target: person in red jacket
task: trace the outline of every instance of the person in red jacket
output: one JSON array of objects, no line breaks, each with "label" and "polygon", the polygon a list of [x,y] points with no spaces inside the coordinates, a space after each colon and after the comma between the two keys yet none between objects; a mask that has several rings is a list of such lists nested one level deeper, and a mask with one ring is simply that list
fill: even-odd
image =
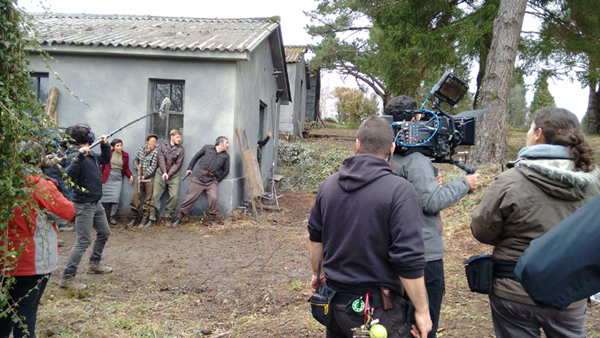
[{"label": "person in red jacket", "polygon": [[[26,185],[32,196],[31,200],[22,208],[15,208],[14,216],[0,238],[0,250],[4,250],[21,252],[20,256],[16,257],[7,267],[0,263],[0,278],[3,285],[8,282],[8,278],[14,277],[14,284],[8,286],[8,304],[0,310],[0,337],[8,337],[12,331],[15,338],[26,337],[35,337],[35,327],[37,310],[39,301],[44,291],[51,272],[57,269],[58,255],[58,229],[48,218],[57,216],[63,219],[72,219],[75,214],[73,203],[69,201],[59,192],[56,183],[37,174],[32,174],[26,178]],[[17,322],[13,322],[13,314],[19,318]],[[0,251],[2,257],[6,254]]]},{"label": "person in red jacket", "polygon": [[133,185],[133,176],[129,168],[129,155],[123,149],[123,142],[119,139],[113,139],[110,144],[112,146],[110,163],[101,166],[102,174],[102,179],[103,187],[101,203],[106,203],[110,205],[110,216],[109,220],[110,224],[115,225],[116,221],[115,216],[118,209],[123,182],[123,177],[126,175],[129,179],[129,183]]}]

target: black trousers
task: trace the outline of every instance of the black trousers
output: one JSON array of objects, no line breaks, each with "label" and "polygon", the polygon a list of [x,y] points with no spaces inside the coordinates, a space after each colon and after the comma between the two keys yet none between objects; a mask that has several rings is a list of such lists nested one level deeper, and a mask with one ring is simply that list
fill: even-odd
[{"label": "black trousers", "polygon": [[0,338],[8,338],[14,327],[14,338],[30,337],[35,338],[35,326],[37,318],[37,313],[39,301],[45,290],[50,274],[44,274],[44,275],[24,276],[15,277],[16,283],[12,285],[9,291],[9,299],[8,301],[15,311],[20,321],[15,324],[12,319],[13,315],[6,305],[0,312],[9,311],[7,316],[0,318]]},{"label": "black trousers", "polygon": [[[396,296],[393,302],[393,308],[387,311],[380,307],[376,307],[374,312],[373,319],[379,319],[379,324],[383,325],[387,330],[388,338],[402,338],[411,337],[410,332],[410,328],[408,318],[408,304],[402,297]],[[364,324],[365,317],[361,315],[357,315],[352,309],[350,304],[334,303],[331,324],[327,327],[326,338],[352,338],[352,333],[351,329],[359,327]]]},{"label": "black trousers", "polygon": [[[424,276],[429,304],[430,315],[432,322],[432,330],[428,333],[428,338],[436,338],[436,333],[438,329],[442,302],[445,289],[445,285],[443,260],[438,260],[427,262],[424,272]],[[412,304],[409,301],[409,314],[411,323],[415,324],[414,312],[415,310]]]}]

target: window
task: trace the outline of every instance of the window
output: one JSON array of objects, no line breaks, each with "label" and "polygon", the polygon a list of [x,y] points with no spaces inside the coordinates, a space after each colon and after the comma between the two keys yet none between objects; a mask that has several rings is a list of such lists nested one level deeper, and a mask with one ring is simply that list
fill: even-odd
[{"label": "window", "polygon": [[[168,139],[170,130],[177,129],[183,134],[184,100],[184,90],[185,82],[176,80],[151,80],[151,109],[154,114],[152,118],[152,132],[158,135],[162,139]],[[164,119],[160,118],[158,113],[162,102],[165,97],[169,97],[171,104],[168,117]]]},{"label": "window", "polygon": [[35,94],[37,99],[39,100],[43,107],[45,107],[47,102],[49,91],[49,73],[32,73],[30,79],[30,84],[31,84],[30,88]]},{"label": "window", "polygon": [[[267,134],[265,131],[265,127],[267,106],[262,102],[260,102],[259,115],[259,125],[258,138],[258,142],[263,141],[265,137],[266,139]],[[261,150],[257,148],[258,158],[257,156],[259,167],[260,168],[261,166],[262,159],[261,156]]]}]

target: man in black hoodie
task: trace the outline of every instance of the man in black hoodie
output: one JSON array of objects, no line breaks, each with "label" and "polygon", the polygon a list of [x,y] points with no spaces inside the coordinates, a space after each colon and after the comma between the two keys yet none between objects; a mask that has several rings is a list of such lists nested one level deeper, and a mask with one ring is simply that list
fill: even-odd
[{"label": "man in black hoodie", "polygon": [[[311,291],[325,282],[337,292],[333,299],[332,320],[327,329],[327,338],[352,337],[352,328],[360,327],[366,319],[354,313],[351,305],[359,305],[369,292],[370,302],[367,307],[374,308],[373,319],[378,319],[387,330],[389,338],[407,337],[411,333],[416,336],[426,337],[431,327],[426,291],[423,277],[425,264],[420,200],[411,184],[406,180],[395,175],[387,160],[394,151],[393,132],[390,123],[379,117],[370,117],[359,128],[356,145],[357,155],[345,159],[340,167],[339,172],[326,179],[319,189],[308,220],[312,270]],[[402,298],[405,291],[415,306],[416,326],[409,327],[405,302]],[[391,291],[392,308],[384,309],[381,295]],[[324,275],[317,276],[321,258]]]},{"label": "man in black hoodie", "polygon": [[90,259],[88,273],[104,274],[111,273],[113,269],[101,264],[102,253],[105,245],[111,233],[103,206],[100,202],[102,195],[102,181],[100,165],[109,164],[111,157],[110,146],[108,145],[106,136],[101,136],[102,141],[100,145],[101,151],[100,157],[90,150],[89,145],[95,141],[89,126],[83,125],[76,125],[70,129],[70,135],[78,146],[67,149],[67,166],[64,172],[70,176],[74,184],[72,197],[76,213],[75,219],[76,231],[76,239],[68,258],[59,287],[80,290],[86,289],[87,285],[77,281],[75,277],[80,260],[92,241],[92,229],[96,230],[96,237],[93,244]]}]

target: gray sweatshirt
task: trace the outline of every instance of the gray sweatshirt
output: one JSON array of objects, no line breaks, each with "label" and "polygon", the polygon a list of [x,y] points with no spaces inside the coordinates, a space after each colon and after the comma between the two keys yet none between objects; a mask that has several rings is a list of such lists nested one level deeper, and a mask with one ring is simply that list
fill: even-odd
[{"label": "gray sweatshirt", "polygon": [[416,152],[406,156],[394,154],[390,160],[394,167],[393,172],[397,175],[405,178],[413,185],[420,199],[423,210],[423,236],[425,247],[425,258],[427,262],[444,259],[443,232],[442,220],[439,212],[455,203],[468,194],[470,187],[468,181],[462,177],[455,179],[440,188],[436,179],[434,172],[434,168],[431,160],[421,153]]}]

